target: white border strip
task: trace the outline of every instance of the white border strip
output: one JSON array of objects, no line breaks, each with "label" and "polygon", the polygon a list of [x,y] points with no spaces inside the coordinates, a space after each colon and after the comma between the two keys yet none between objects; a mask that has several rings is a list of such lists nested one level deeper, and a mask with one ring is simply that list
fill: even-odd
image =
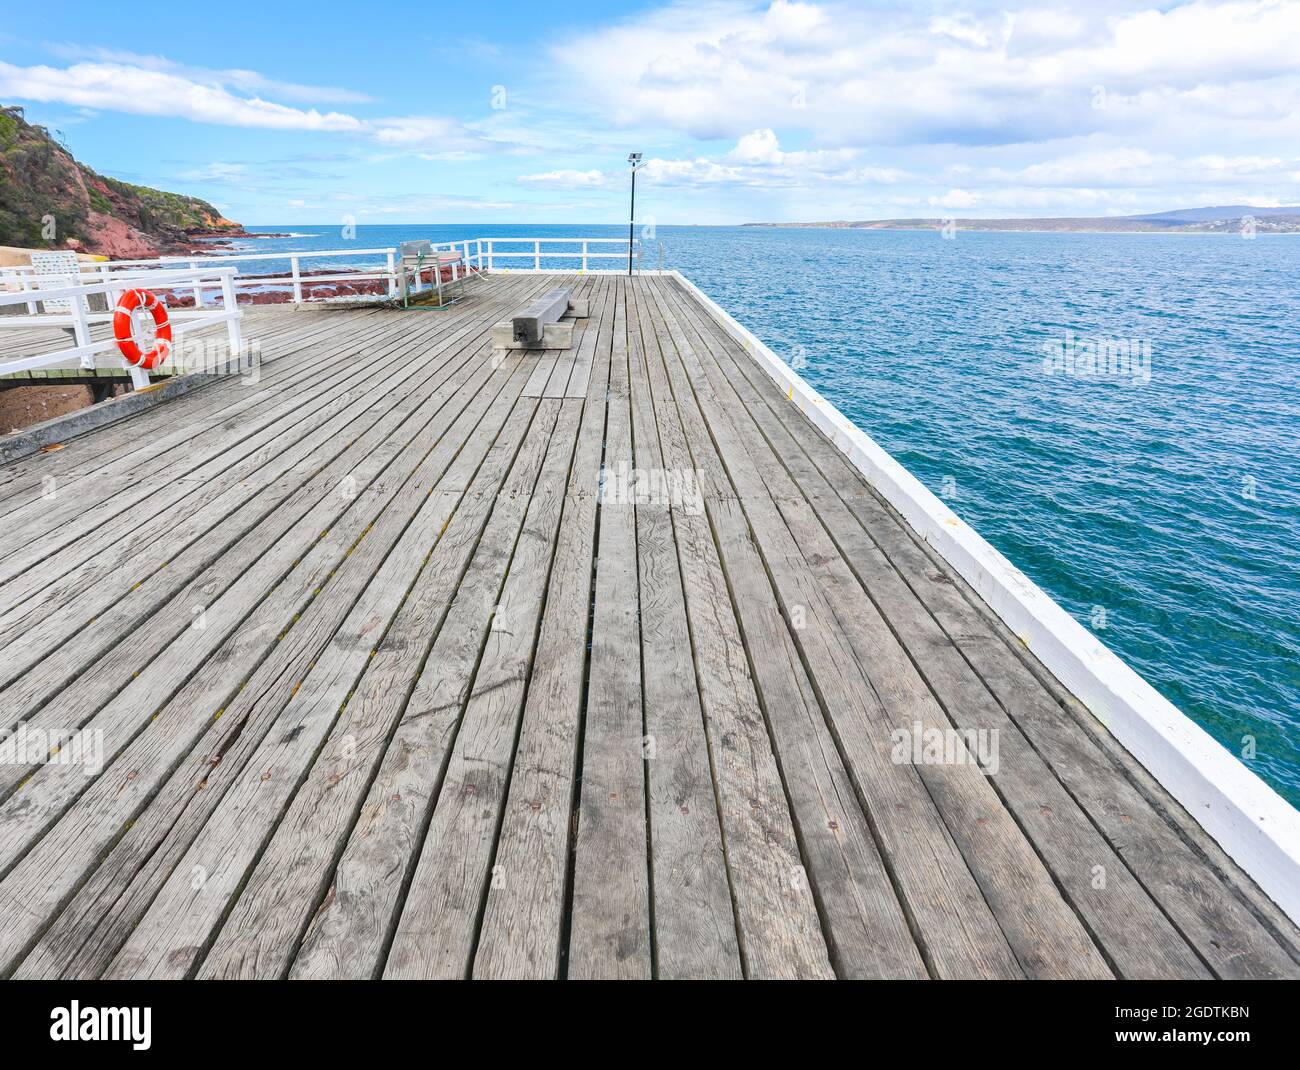
[{"label": "white border strip", "polygon": [[927,543],[945,558],[1066,688],[1078,698],[1294,921],[1300,922],[1300,813],[1157,691],[948,508],[918,480],[842,414],[763,343],[676,270],[672,273],[745,349],[801,410],[820,428]]}]

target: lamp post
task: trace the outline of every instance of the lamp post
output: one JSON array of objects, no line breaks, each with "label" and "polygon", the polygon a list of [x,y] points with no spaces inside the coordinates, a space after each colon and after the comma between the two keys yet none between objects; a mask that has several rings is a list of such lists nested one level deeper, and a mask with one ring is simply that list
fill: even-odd
[{"label": "lamp post", "polygon": [[643,154],[639,152],[631,152],[628,157],[628,161],[631,166],[631,195],[629,221],[628,275],[632,276],[633,244],[635,205],[635,175]]}]

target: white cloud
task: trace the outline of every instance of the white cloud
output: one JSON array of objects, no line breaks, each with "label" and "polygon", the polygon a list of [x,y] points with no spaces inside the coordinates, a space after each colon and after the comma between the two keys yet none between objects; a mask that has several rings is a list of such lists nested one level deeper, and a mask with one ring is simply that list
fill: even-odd
[{"label": "white cloud", "polygon": [[232,86],[245,92],[269,94],[283,99],[309,103],[327,101],[338,103],[358,103],[370,101],[371,97],[356,91],[334,86],[311,85],[275,80],[253,71],[240,69],[214,69],[181,64],[161,56],[100,47],[89,47],[66,43],[47,46],[51,53],[66,59],[83,60],[172,73],[189,80],[221,86]]},{"label": "white cloud", "polygon": [[275,82],[248,71],[206,72],[200,75],[152,56],[147,63],[84,62],[61,68],[42,65],[22,67],[0,61],[0,99],[61,103],[85,108],[171,118],[235,127],[351,134],[402,149],[429,148],[464,150],[489,147],[491,143],[454,119],[432,116],[414,116],[368,119],[344,112],[293,106],[233,91],[231,87],[287,87],[295,97],[309,93],[311,88]]},{"label": "white cloud", "polygon": [[203,167],[180,172],[179,177],[188,181],[216,183],[242,183],[248,179],[248,170],[245,164],[215,161]]},{"label": "white cloud", "polygon": [[731,159],[739,163],[761,164],[766,163],[779,163],[784,155],[780,150],[775,133],[770,129],[760,129],[741,137],[729,155]]},{"label": "white cloud", "polygon": [[549,188],[572,189],[605,186],[608,177],[602,172],[596,169],[584,171],[560,169],[547,172],[518,176],[518,182],[540,188]]},{"label": "white cloud", "polygon": [[1187,158],[1135,148],[1096,148],[1059,156],[1014,169],[998,167],[967,169],[963,181],[976,180],[999,184],[1005,183],[1042,188],[1069,188],[1088,187],[1101,189],[1226,187],[1272,181],[1289,184],[1294,181],[1292,173],[1300,164],[1300,157],[1203,155]]},{"label": "white cloud", "polygon": [[789,191],[766,201],[777,210],[821,214],[832,203],[860,217],[884,206],[977,212],[1142,212],[1187,203],[1300,201],[1300,3],[1295,0],[1195,0],[1156,5],[1149,0],[1111,0],[1095,5],[1009,0],[1004,4],[868,6],[848,0],[751,2],[728,0],[679,0],[556,42],[548,53],[556,99],[594,130],[626,131],[637,147],[673,144],[677,151],[652,153],[644,173],[648,184],[707,190]]},{"label": "white cloud", "polygon": [[857,150],[849,149],[786,152],[781,150],[776,134],[772,129],[762,128],[742,136],[726,158],[729,162],[749,166],[759,166],[826,173],[840,171],[858,155]]},{"label": "white cloud", "polygon": [[1228,157],[1217,155],[1200,156],[1191,161],[1192,166],[1202,169],[1207,172],[1243,176],[1253,176],[1290,168],[1300,164],[1300,159],[1287,161],[1279,157],[1246,156]]},{"label": "white cloud", "polygon": [[774,130],[763,128],[743,135],[731,150],[718,159],[704,157],[691,159],[650,159],[643,169],[651,182],[666,185],[700,185],[728,183],[757,188],[814,188],[836,183],[858,185],[892,184],[906,178],[905,172],[894,168],[856,164],[860,153],[855,149],[783,151]]},{"label": "white cloud", "polygon": [[938,36],[948,37],[956,41],[986,49],[990,42],[990,34],[968,16],[936,16],[931,19],[929,25],[930,32]]},{"label": "white cloud", "polygon": [[447,213],[458,212],[473,215],[483,214],[499,216],[520,207],[514,202],[465,196],[401,193],[397,194],[345,193],[335,191],[327,199],[345,207],[347,212],[360,218],[402,216],[416,220],[444,217]]},{"label": "white cloud", "polygon": [[968,191],[960,189],[952,189],[942,196],[929,198],[929,204],[936,207],[964,209],[973,207],[978,201],[978,197]]},{"label": "white cloud", "polygon": [[63,69],[44,66],[20,67],[0,62],[0,98],[62,103],[99,109],[157,116],[170,116],[223,125],[277,129],[324,130],[357,132],[364,128],[361,120],[352,115],[291,107],[253,97],[238,97],[220,85],[200,83],[175,73],[111,63],[80,63]]},{"label": "white cloud", "polygon": [[[770,189],[793,188],[834,183],[874,184],[895,182],[904,177],[904,173],[895,169],[855,165],[858,150],[782,151],[776,133],[769,129],[759,129],[742,136],[731,150],[720,157],[666,158],[654,157],[644,162],[638,171],[645,183],[658,186],[701,187],[732,185]],[[518,182],[536,187],[571,189],[600,187],[622,183],[627,172],[558,170],[519,176]]]},{"label": "white cloud", "polygon": [[469,137],[461,124],[454,120],[440,117],[414,116],[371,120],[368,125],[372,137],[381,144],[393,146],[412,146],[434,144],[448,144],[462,139],[468,143],[474,143],[475,139]]},{"label": "white cloud", "polygon": [[658,9],[566,41],[550,55],[567,73],[575,93],[614,124],[676,130],[700,138],[739,137],[757,128],[798,129],[824,145],[865,146],[949,143],[1008,145],[1106,130],[1116,117],[1092,106],[1091,88],[1102,84],[1113,98],[1138,101],[1125,122],[1162,136],[1184,137],[1187,129],[1168,129],[1169,118],[1200,114],[1226,93],[1234,110],[1276,125],[1276,135],[1300,132],[1300,4],[1270,0],[1190,3],[1164,10],[1144,9],[1107,15],[1045,9],[927,18],[906,8],[871,10],[847,3],[805,4],[778,0],[765,8],[718,1]]}]

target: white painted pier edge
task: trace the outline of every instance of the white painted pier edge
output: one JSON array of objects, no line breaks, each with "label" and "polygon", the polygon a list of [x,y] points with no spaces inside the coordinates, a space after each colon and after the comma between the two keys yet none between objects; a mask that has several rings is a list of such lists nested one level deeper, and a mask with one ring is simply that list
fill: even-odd
[{"label": "white painted pier edge", "polygon": [[1149,684],[960,518],[871,438],[850,421],[755,336],[678,271],[671,273],[698,299],[806,415],[819,427],[926,542],[954,567],[1045,666],[1184,807],[1221,846],[1295,922],[1300,923],[1300,813]]}]

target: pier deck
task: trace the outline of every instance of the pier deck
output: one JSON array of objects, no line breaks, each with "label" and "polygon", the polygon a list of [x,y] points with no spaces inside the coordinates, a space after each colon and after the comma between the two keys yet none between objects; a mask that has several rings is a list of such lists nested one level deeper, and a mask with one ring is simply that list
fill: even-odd
[{"label": "pier deck", "polygon": [[[0,469],[0,729],[85,733],[46,764],[0,764],[0,977],[1265,977],[1298,975],[1297,930],[876,494],[696,299],[672,277],[491,275],[446,311],[280,310],[247,321],[265,359],[256,384],[232,376]],[[574,285],[591,303],[569,350],[492,353],[489,326],[555,285]]]}]

